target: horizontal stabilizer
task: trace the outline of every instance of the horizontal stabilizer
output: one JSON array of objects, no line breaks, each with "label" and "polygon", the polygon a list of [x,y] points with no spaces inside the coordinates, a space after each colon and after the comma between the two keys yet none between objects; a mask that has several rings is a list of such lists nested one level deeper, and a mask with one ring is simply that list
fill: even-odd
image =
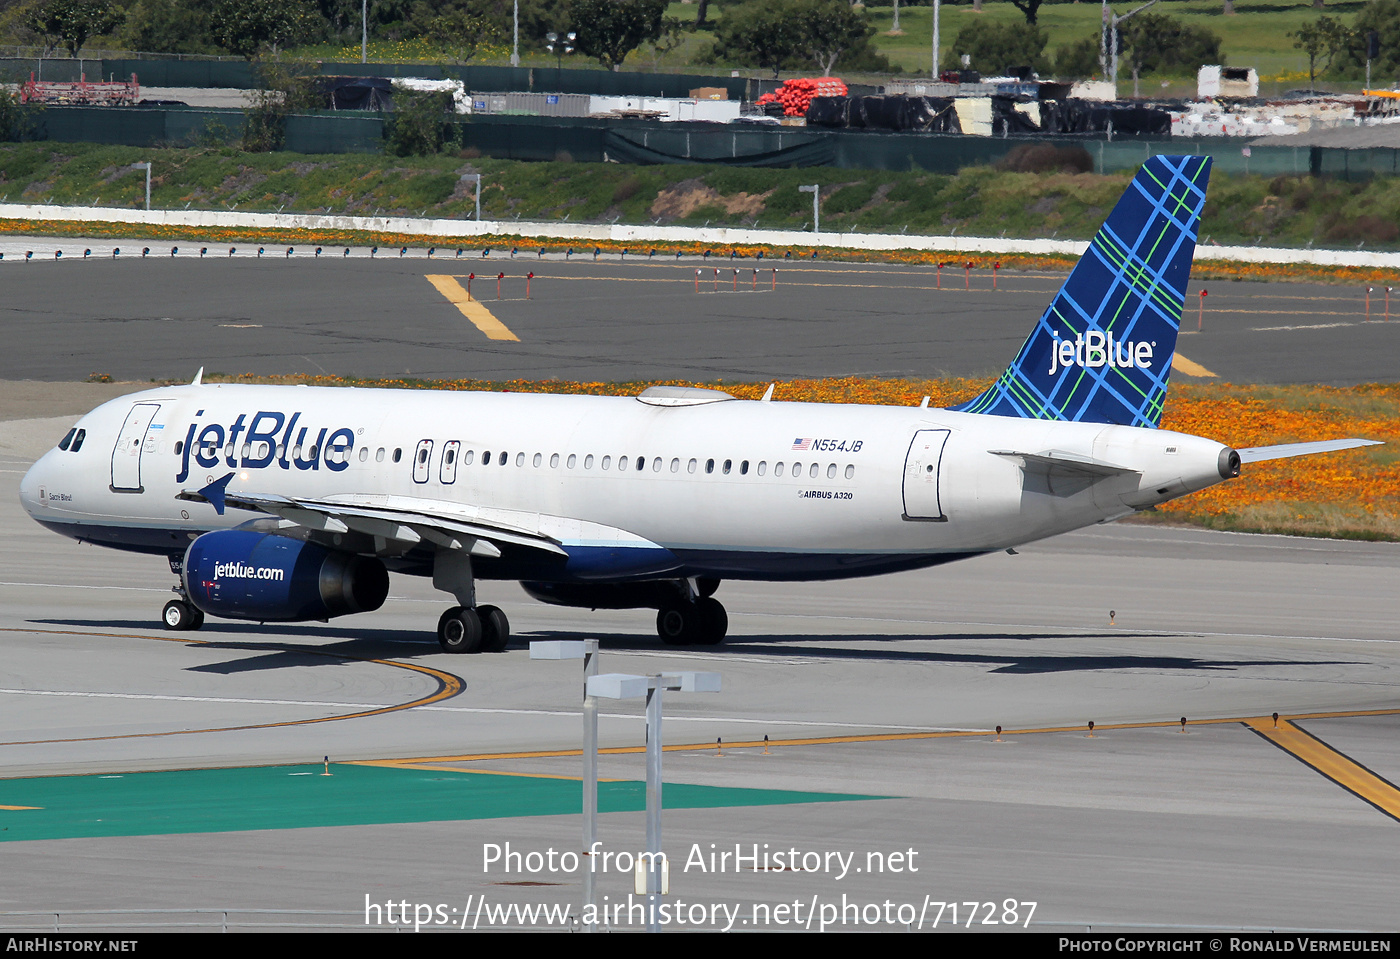
[{"label": "horizontal stabilizer", "polygon": [[1134,469],[1064,451],[1052,450],[1036,454],[1006,450],[990,450],[991,454],[1012,458],[1022,459],[1028,467],[1039,467],[1045,469],[1056,469],[1101,476],[1110,476],[1141,472]]},{"label": "horizontal stabilizer", "polygon": [[1251,448],[1238,449],[1241,463],[1252,463],[1292,457],[1332,452],[1374,445],[1383,445],[1381,441],[1353,438],[1277,445]]}]

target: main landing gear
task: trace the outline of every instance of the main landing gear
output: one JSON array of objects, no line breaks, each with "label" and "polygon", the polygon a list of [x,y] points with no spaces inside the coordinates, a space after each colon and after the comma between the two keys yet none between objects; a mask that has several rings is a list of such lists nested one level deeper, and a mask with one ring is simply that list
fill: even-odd
[{"label": "main landing gear", "polygon": [[488,605],[473,607],[454,606],[443,612],[438,625],[438,640],[444,651],[450,653],[501,652],[509,645],[510,629],[507,617],[501,609]]},{"label": "main landing gear", "polygon": [[679,599],[661,607],[657,615],[657,631],[661,639],[669,645],[717,645],[723,642],[727,631],[728,621],[726,611],[721,603],[709,596],[703,596],[690,600]]},{"label": "main landing gear", "polygon": [[176,576],[179,584],[172,588],[181,598],[167,602],[162,612],[162,623],[166,629],[176,631],[198,630],[203,624],[205,617],[204,612],[190,602],[183,586],[182,569],[183,557],[177,554],[168,557],[171,572]]}]

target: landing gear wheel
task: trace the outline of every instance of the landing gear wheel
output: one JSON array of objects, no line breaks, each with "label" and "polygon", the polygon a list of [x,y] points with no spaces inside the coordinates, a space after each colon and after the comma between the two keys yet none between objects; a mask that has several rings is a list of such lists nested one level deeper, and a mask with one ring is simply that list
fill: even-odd
[{"label": "landing gear wheel", "polygon": [[438,624],[438,641],[445,652],[459,654],[478,652],[481,647],[483,632],[481,620],[473,608],[453,607],[444,612]]},{"label": "landing gear wheel", "polygon": [[726,612],[722,604],[710,597],[703,597],[695,603],[698,619],[695,642],[701,645],[719,645],[723,642],[727,632],[728,621]]},{"label": "landing gear wheel", "polygon": [[658,635],[667,645],[690,645],[696,641],[697,612],[693,604],[686,603],[660,607],[656,622]]},{"label": "landing gear wheel", "polygon": [[657,636],[661,637],[662,643],[670,645],[690,645],[701,642],[701,614],[695,603],[679,602],[669,606],[662,606],[657,613]]},{"label": "landing gear wheel", "polygon": [[497,607],[487,605],[475,608],[482,626],[481,650],[487,652],[500,652],[505,650],[510,640],[510,626],[505,613]]},{"label": "landing gear wheel", "polygon": [[199,629],[204,623],[204,613],[189,603],[182,600],[172,600],[165,605],[162,615],[163,624],[166,629],[178,631],[194,630]]}]

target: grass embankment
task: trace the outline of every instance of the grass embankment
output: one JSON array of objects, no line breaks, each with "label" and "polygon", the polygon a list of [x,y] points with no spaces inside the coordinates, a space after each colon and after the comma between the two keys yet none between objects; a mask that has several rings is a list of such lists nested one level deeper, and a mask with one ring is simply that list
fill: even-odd
[{"label": "grass embankment", "polygon": [[[1382,440],[1388,445],[1322,455],[1246,465],[1243,477],[1164,505],[1153,513],[1137,514],[1141,521],[1193,525],[1222,530],[1377,540],[1400,540],[1400,384],[1375,384],[1344,388],[1305,386],[1243,386],[1221,385],[1173,385],[1164,413],[1162,428],[1209,437],[1238,448],[1348,437]],[[947,407],[971,398],[987,387],[989,381],[969,379],[893,380],[831,378],[778,383],[775,400],[916,406],[926,394],[934,407]],[[630,395],[658,382],[722,389],[744,399],[760,399],[768,384],[697,383],[673,381],[618,383],[516,380],[496,383],[474,380],[429,381],[356,379],[324,376],[260,377],[216,375],[205,376],[205,382],[307,383],[314,385]]]},{"label": "grass embankment", "polygon": [[[473,190],[459,179],[463,173],[481,173],[483,217],[502,220],[748,227],[801,230],[810,226],[811,198],[797,187],[814,179],[822,181],[822,222],[828,231],[1089,239],[1125,188],[1132,174],[1022,173],[973,166],[954,175],[892,171],[759,169],[710,166],[637,166],[559,162],[531,163],[454,155],[414,158],[355,155],[248,154],[233,148],[152,149],[44,142],[0,145],[0,195],[11,201],[138,208],[144,201],[144,171],[130,169],[137,160],[153,162],[152,203],[157,208],[469,218],[474,206]],[[1353,183],[1305,177],[1230,176],[1213,181],[1201,231],[1204,243],[1400,249],[1400,177]],[[0,228],[16,233],[28,227],[12,221]]]}]

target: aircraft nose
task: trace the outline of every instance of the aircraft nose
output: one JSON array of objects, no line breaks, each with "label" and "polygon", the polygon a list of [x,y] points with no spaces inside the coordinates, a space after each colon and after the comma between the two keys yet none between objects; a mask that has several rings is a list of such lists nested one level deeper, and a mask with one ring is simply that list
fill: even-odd
[{"label": "aircraft nose", "polygon": [[32,465],[21,480],[20,487],[20,498],[22,506],[31,517],[37,519],[40,513],[46,510],[48,505],[48,491],[53,481],[56,465],[53,461],[55,452],[51,450]]}]

